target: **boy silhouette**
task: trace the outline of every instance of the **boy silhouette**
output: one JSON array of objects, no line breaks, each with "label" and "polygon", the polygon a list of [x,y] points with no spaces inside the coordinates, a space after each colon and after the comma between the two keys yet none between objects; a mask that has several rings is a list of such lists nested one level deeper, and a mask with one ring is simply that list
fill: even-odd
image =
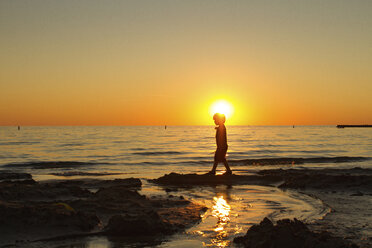
[{"label": "boy silhouette", "polygon": [[227,143],[226,128],[224,124],[225,122],[225,116],[224,114],[216,113],[213,117],[216,127],[215,126],[216,132],[216,143],[217,147],[214,158],[214,163],[213,167],[211,171],[206,174],[211,175],[215,175],[217,166],[219,162],[223,162],[224,165],[227,171],[223,174],[225,175],[229,175],[233,174],[227,162],[226,158],[226,154],[228,147]]}]

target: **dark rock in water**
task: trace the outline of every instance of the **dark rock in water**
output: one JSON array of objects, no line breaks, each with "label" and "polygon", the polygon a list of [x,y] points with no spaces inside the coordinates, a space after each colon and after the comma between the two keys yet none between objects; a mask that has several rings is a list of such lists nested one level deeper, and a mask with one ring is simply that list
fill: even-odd
[{"label": "dark rock in water", "polygon": [[285,170],[281,169],[263,170],[257,173],[263,176],[271,176],[280,178],[285,182],[278,187],[285,188],[318,188],[318,189],[335,187],[339,188],[364,187],[368,189],[372,189],[372,170],[370,169],[352,168],[354,169],[287,169]]},{"label": "dark rock in water", "polygon": [[[27,244],[28,240],[42,240],[54,238],[61,238],[71,235],[91,235],[92,232],[114,236],[123,236],[168,234],[183,230],[201,219],[200,213],[205,210],[204,206],[177,197],[169,198],[161,198],[150,199],[138,193],[133,186],[141,186],[141,180],[133,178],[127,179],[105,180],[78,180],[40,183],[33,180],[15,181],[0,181],[0,245],[14,244],[18,239]],[[94,193],[86,189],[94,186],[100,188]]]},{"label": "dark rock in water", "polygon": [[45,236],[52,236],[61,233],[73,233],[91,230],[99,224],[99,220],[96,215],[77,211],[64,202],[56,203],[48,203],[36,202],[20,203],[0,202],[0,231],[4,239],[6,238],[10,239],[15,238],[22,239],[28,239],[36,235],[36,237]]},{"label": "dark rock in water", "polygon": [[109,235],[131,236],[136,235],[145,235],[164,234],[168,234],[172,233],[172,226],[161,219],[157,212],[153,211],[149,211],[148,213],[144,213],[138,216],[124,215],[116,215],[110,218],[109,222],[105,229],[106,229],[105,233]]},{"label": "dark rock in water", "polygon": [[67,180],[59,180],[52,182],[48,183],[51,185],[56,185],[59,187],[69,187],[73,185],[76,186],[84,188],[91,188],[97,189],[105,187],[118,186],[124,186],[130,188],[139,188],[143,185],[142,184],[141,180],[137,178],[127,178],[123,179],[106,180],[94,179],[89,179]]},{"label": "dark rock in water", "polygon": [[328,232],[316,233],[310,231],[304,223],[296,219],[292,220],[287,219],[279,220],[275,226],[268,218],[266,218],[258,225],[252,226],[247,232],[245,236],[235,238],[234,242],[242,245],[248,248],[268,248],[272,247],[279,248],[296,248],[300,247],[313,248],[357,248],[357,246],[343,239],[331,236]]},{"label": "dark rock in water", "polygon": [[337,163],[354,162],[365,161],[371,159],[367,157],[355,157],[341,156],[339,157],[325,157],[303,158],[289,158],[291,157],[283,158],[265,158],[253,159],[233,160],[229,160],[229,163],[233,164],[238,163],[238,164],[253,165],[258,165],[262,166],[269,165],[287,165],[296,164],[315,163],[319,164],[320,163]]},{"label": "dark rock in water", "polygon": [[73,208],[77,209],[81,209],[85,211],[85,212],[94,213],[99,217],[103,225],[107,223],[110,218],[114,215],[118,215],[130,213],[136,215],[151,205],[150,201],[144,196],[139,194],[137,191],[130,190],[124,186],[111,186],[113,187],[101,188],[95,193],[91,197],[77,200],[69,201],[69,203]]},{"label": "dark rock in water", "polygon": [[187,227],[201,220],[200,213],[206,210],[203,206],[193,203],[182,198],[175,197],[171,199],[155,198],[150,199],[122,185],[101,188],[90,198],[82,200],[70,201],[71,206],[77,209],[83,209],[87,212],[91,212],[97,214],[103,225],[105,226],[104,233],[108,235],[117,236],[149,235],[160,234],[168,234],[183,230]]},{"label": "dark rock in water", "polygon": [[201,220],[200,213],[207,210],[205,207],[180,199],[182,200],[174,200],[170,201],[158,200],[158,204],[151,204],[157,207],[149,208],[140,208],[136,211],[131,211],[131,213],[112,216],[109,220],[104,233],[108,235],[119,236],[129,236],[146,235],[144,236],[159,234],[165,235],[174,233],[183,230],[187,227]]},{"label": "dark rock in water", "polygon": [[11,201],[20,201],[31,200],[35,201],[46,200],[54,200],[65,197],[71,198],[72,197],[87,197],[92,194],[89,191],[73,185],[66,187],[59,187],[58,185],[40,184],[31,179],[32,180],[5,182],[0,182],[0,200]]},{"label": "dark rock in water", "polygon": [[96,185],[99,185],[99,187],[119,186],[132,187],[141,187],[142,185],[142,183],[140,179],[136,178],[125,178],[127,179],[122,179],[106,180],[102,180]]},{"label": "dark rock in water", "polygon": [[32,178],[31,174],[27,173],[23,173],[11,172],[4,171],[0,172],[0,180],[12,180],[16,179],[17,180],[32,179]]},{"label": "dark rock in water", "polygon": [[253,175],[213,175],[201,174],[203,175],[197,174],[185,174],[171,173],[163,176],[157,179],[151,180],[149,181],[162,185],[190,186],[197,185],[217,185],[221,184],[228,185],[253,184],[266,185],[280,181],[282,177],[267,175],[269,176]]},{"label": "dark rock in water", "polygon": [[350,195],[353,196],[363,196],[364,194],[362,192],[358,191],[355,193]]},{"label": "dark rock in water", "polygon": [[134,191],[128,190],[128,188],[124,186],[110,186],[112,187],[105,188],[101,188],[96,192],[94,197],[102,201],[106,201],[110,200],[114,202],[121,202],[126,199],[137,199],[141,200],[146,198],[145,196],[141,195],[136,191]]}]

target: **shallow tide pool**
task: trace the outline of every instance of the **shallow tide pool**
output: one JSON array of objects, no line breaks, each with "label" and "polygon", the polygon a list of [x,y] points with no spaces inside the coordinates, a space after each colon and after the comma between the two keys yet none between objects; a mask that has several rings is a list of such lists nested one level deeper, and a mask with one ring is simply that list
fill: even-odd
[{"label": "shallow tide pool", "polygon": [[296,218],[303,221],[310,222],[321,218],[330,210],[319,200],[311,197],[291,190],[284,191],[275,187],[251,185],[237,186],[231,186],[221,185],[213,187],[209,186],[185,188],[170,188],[170,192],[166,193],[163,188],[147,182],[143,180],[144,184],[140,193],[149,196],[183,196],[187,199],[199,203],[208,207],[208,210],[202,214],[202,220],[197,224],[191,227],[184,232],[169,236],[153,238],[144,237],[128,238],[120,237],[110,238],[103,236],[95,236],[83,238],[76,238],[45,242],[40,242],[34,243],[35,247],[76,248],[105,248],[128,247],[234,247],[233,241],[234,237],[244,235],[249,227],[260,222],[263,218],[267,216],[273,221],[284,218]]}]

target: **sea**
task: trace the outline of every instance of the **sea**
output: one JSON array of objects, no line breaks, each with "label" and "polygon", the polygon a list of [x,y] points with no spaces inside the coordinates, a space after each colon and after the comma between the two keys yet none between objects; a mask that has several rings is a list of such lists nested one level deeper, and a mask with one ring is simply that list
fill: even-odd
[{"label": "sea", "polygon": [[[215,145],[215,126],[31,126],[18,127],[4,125],[0,130],[0,170],[29,172],[35,180],[67,180],[81,178],[100,178],[105,179],[134,177],[141,179],[143,186],[140,193],[149,196],[170,194],[162,188],[147,181],[170,173],[206,173],[212,168]],[[206,205],[209,209],[203,214],[201,222],[182,233],[163,238],[156,243],[140,240],[111,240],[105,237],[93,237],[61,240],[46,244],[40,244],[40,247],[70,247],[98,248],[121,247],[233,247],[232,239],[237,236],[244,235],[249,227],[260,222],[266,215],[273,220],[284,218],[296,218],[308,222],[321,218],[331,210],[318,199],[292,190],[282,190],[276,187],[252,185],[245,185],[229,187],[221,185],[216,187],[195,187],[171,192],[174,196],[181,195],[190,200]],[[286,168],[372,168],[372,128],[336,128],[336,126],[227,126],[228,151],[227,156],[228,163],[235,174],[251,174],[263,169]],[[218,168],[219,175],[225,171],[222,163]]]}]

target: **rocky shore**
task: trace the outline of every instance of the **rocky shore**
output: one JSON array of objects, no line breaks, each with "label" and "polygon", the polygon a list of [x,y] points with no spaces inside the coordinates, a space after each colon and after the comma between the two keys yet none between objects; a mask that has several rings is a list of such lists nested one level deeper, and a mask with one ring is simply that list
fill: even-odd
[{"label": "rocky shore", "polygon": [[[170,190],[174,187],[190,187],[204,185],[209,185],[213,186],[221,184],[234,185],[244,184],[267,185],[277,186],[283,190],[295,190],[321,200],[332,210],[320,220],[305,224],[296,220],[278,221],[277,225],[268,224],[268,218],[257,227],[252,227],[245,238],[236,240],[246,247],[290,247],[283,244],[293,242],[299,245],[293,247],[361,247],[365,248],[372,247],[372,210],[371,206],[372,192],[372,169],[357,168],[348,169],[284,169],[262,170],[252,175],[245,175],[217,176],[190,174],[185,175],[173,173],[165,175],[152,181]],[[300,234],[293,233],[283,237],[279,237],[282,230],[286,233],[297,230],[299,227]],[[272,240],[274,236],[279,236],[278,240]]]},{"label": "rocky shore", "polygon": [[[148,182],[158,185],[167,192],[166,196],[147,196],[139,194],[142,184],[141,179],[133,178],[108,180],[92,179],[75,179],[67,180],[35,181],[30,174],[7,171],[0,173],[0,246],[26,247],[36,242],[47,242],[48,240],[65,239],[72,237],[105,236],[110,239],[140,237],[145,236],[149,239],[157,240],[168,235],[183,231],[201,220],[200,214],[207,209],[203,206],[187,200],[180,195],[174,196],[169,193],[183,187],[199,187],[223,185],[267,185],[278,187],[283,191],[294,190],[322,200],[332,211],[321,219],[311,223],[304,223],[298,220],[276,220],[265,218],[260,224],[252,226],[245,236],[235,238],[234,242],[242,246],[255,248],[272,247],[357,247],[366,248],[372,246],[372,210],[371,206],[372,186],[372,170],[359,168],[351,169],[289,169],[261,170],[255,174],[222,176],[171,173]],[[73,172],[66,175],[80,175],[80,172]]]},{"label": "rocky shore", "polygon": [[314,169],[310,170],[302,169],[294,169],[284,170],[280,169],[272,170],[264,170],[257,173],[263,176],[276,176],[281,177],[283,182],[279,186],[282,190],[293,189],[301,192],[321,200],[331,208],[331,212],[322,219],[313,223],[309,223],[309,227],[316,232],[328,232],[351,241],[360,247],[367,248],[372,247],[372,177],[372,170],[363,168],[356,167],[351,169]]},{"label": "rocky shore", "polygon": [[279,220],[275,225],[266,217],[260,224],[252,226],[245,235],[234,239],[234,243],[239,244],[247,248],[266,248],[268,247],[285,248],[314,247],[319,248],[357,248],[358,246],[348,241],[341,238],[335,237],[330,233],[325,231],[320,233],[313,232],[302,222],[296,219],[292,220],[287,219]]},{"label": "rocky shore", "polygon": [[165,186],[180,186],[178,187],[187,186],[185,187],[193,186],[210,185],[208,186],[225,185],[245,185],[249,184],[260,185],[269,185],[281,182],[283,178],[277,175],[234,175],[236,174],[226,176],[222,175],[192,174],[185,174],[171,173],[163,176],[159,178],[151,180],[150,181],[157,184]]},{"label": "rocky shore", "polygon": [[115,236],[158,236],[172,234],[183,230],[199,221],[201,212],[205,211],[205,207],[179,197],[166,198],[162,197],[149,198],[136,192],[141,186],[141,180],[133,178],[110,180],[99,180],[95,179],[40,182],[34,181],[29,173],[21,173],[5,172],[1,174],[0,191],[0,231],[1,235],[0,246],[20,244],[26,245],[36,241],[76,236],[98,235]]}]

